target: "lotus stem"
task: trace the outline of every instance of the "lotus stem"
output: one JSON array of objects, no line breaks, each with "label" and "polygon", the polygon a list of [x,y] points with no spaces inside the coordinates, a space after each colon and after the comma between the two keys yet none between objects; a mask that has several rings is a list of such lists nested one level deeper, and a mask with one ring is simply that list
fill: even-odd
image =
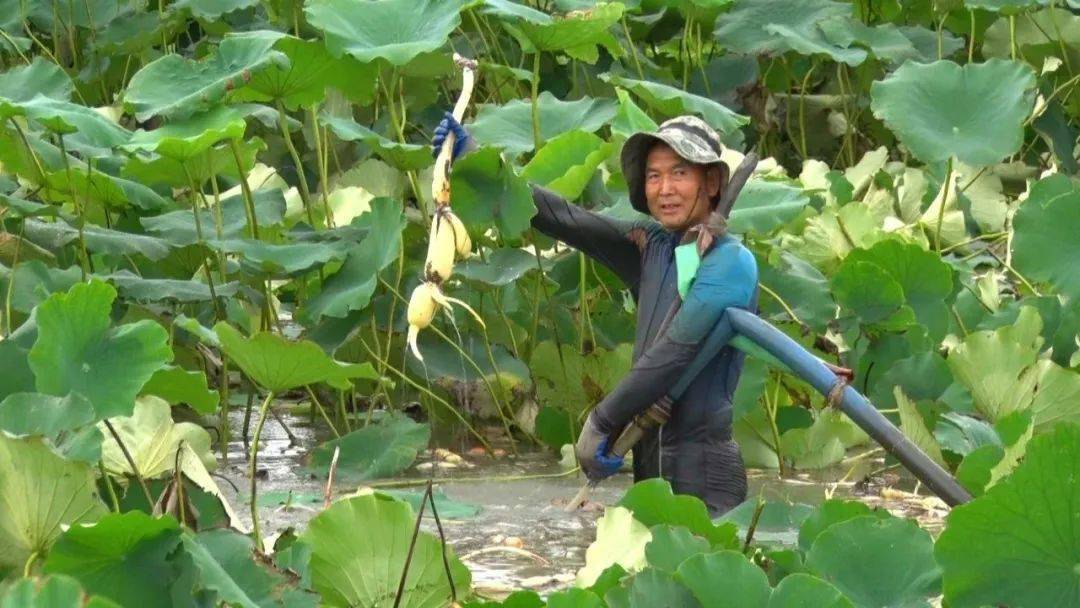
[{"label": "lotus stem", "polygon": [[250,484],[250,510],[252,519],[254,543],[257,551],[263,554],[263,546],[258,515],[257,498],[257,462],[260,436],[275,392],[270,391],[260,406],[260,414],[253,439],[249,468]]},{"label": "lotus stem", "polygon": [[281,134],[287,149],[294,163],[299,184],[299,191],[308,221],[313,230],[318,230],[311,207],[311,198],[306,178],[306,173],[303,167],[302,160],[293,142],[288,129],[286,111],[282,101],[279,97],[276,101],[276,107],[278,111],[278,123]]},{"label": "lotus stem", "polygon": [[317,410],[328,425],[336,438],[340,438],[341,435],[333,423],[332,423],[323,406],[316,396],[310,385],[305,385],[306,390],[313,403],[312,407]]},{"label": "lotus stem", "polygon": [[99,458],[98,463],[98,467],[102,477],[103,482],[106,487],[114,513],[120,513],[120,507],[118,498],[112,481],[105,468],[103,460]]},{"label": "lotus stem", "polygon": [[427,487],[421,501],[417,514],[409,546],[399,581],[393,605],[393,608],[398,608],[404,593],[404,587],[408,572],[413,556],[416,541],[418,537],[421,521],[428,499],[431,495],[432,483],[430,479],[427,482]]},{"label": "lotus stem", "polygon": [[[196,197],[201,195],[187,166],[185,162],[180,163],[188,182],[191,195],[192,210],[198,243],[202,247],[206,247],[205,240],[202,229],[201,222],[199,205]],[[202,258],[202,265],[215,310],[219,320],[223,320],[226,316],[221,304],[217,296],[213,277],[204,255]]]},{"label": "lotus stem", "polygon": [[324,222],[328,229],[335,225],[333,214],[329,203],[327,190],[329,181],[328,174],[328,161],[329,131],[324,138],[316,114],[316,106],[312,106],[309,110],[315,142],[320,185],[320,193],[325,215]]},{"label": "lotus stem", "polygon": [[540,51],[538,50],[533,53],[533,67],[531,85],[531,109],[532,123],[534,138],[534,148],[537,152],[541,147],[543,143],[541,132],[538,102],[540,62]]},{"label": "lotus stem", "polygon": [[804,327],[808,325],[800,319],[784,299],[778,293],[767,286],[763,283],[758,283],[761,290],[776,300],[793,321]]},{"label": "lotus stem", "polygon": [[256,212],[253,196],[248,183],[248,175],[242,161],[238,144],[235,139],[229,139],[228,142],[236,165],[240,183],[242,195],[245,205],[251,238],[259,240],[259,233]]},{"label": "lotus stem", "polygon": [[810,68],[804,76],[800,90],[799,107],[799,118],[800,136],[801,152],[804,159],[808,158],[806,135],[805,110],[805,97],[809,83],[810,78],[817,65],[812,63]]},{"label": "lotus stem", "polygon": [[636,46],[633,41],[626,21],[625,14],[621,18],[621,23],[627,43],[630,48],[631,54],[639,80],[644,80],[645,78],[637,52]]},{"label": "lotus stem", "polygon": [[79,247],[81,255],[80,265],[82,274],[81,280],[86,281],[88,274],[92,272],[93,268],[86,245],[84,233],[85,219],[85,205],[79,203],[77,193],[75,190],[73,177],[67,153],[63,134],[58,132],[58,139],[62,160],[64,164],[65,172],[68,182],[68,190],[74,207],[78,216],[78,223],[77,227],[78,231]]},{"label": "lotus stem", "polygon": [[742,551],[743,555],[748,555],[755,532],[766,503],[759,495],[756,505],[749,524],[745,540],[743,544]]},{"label": "lotus stem", "polygon": [[131,470],[142,490],[150,508],[153,508],[155,502],[147,485],[127,447],[120,437],[115,428],[109,420],[102,420],[119,447]]}]

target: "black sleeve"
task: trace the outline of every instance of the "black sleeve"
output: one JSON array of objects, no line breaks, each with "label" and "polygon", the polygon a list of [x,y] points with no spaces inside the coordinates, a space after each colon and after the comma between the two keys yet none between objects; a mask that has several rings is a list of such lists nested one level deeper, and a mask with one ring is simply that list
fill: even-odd
[{"label": "black sleeve", "polygon": [[564,242],[607,266],[632,290],[636,292],[641,273],[641,249],[649,231],[650,223],[646,219],[639,222],[613,219],[571,204],[558,195],[544,188],[533,185],[532,192],[537,213],[532,219],[532,226],[544,234]]}]

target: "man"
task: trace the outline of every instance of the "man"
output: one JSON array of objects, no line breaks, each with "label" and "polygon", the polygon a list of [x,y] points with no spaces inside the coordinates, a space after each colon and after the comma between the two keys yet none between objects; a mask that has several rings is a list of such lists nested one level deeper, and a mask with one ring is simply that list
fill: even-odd
[{"label": "man", "polygon": [[[757,268],[752,253],[728,235],[719,236],[703,260],[678,312],[668,320],[666,315],[679,295],[675,251],[687,230],[705,222],[722,194],[730,171],[720,158],[723,147],[716,131],[694,116],[682,116],[665,122],[653,133],[637,133],[628,139],[620,156],[633,208],[653,218],[630,221],[615,220],[577,207],[542,187],[532,187],[537,213],[531,224],[543,233],[563,241],[608,266],[625,282],[637,301],[637,327],[631,372],[590,412],[575,448],[580,464],[590,479],[602,478],[617,471],[623,459],[606,456],[608,444],[630,420],[667,392],[694,358],[707,333],[721,320],[726,307],[757,308]],[[661,476],[668,480],[675,492],[700,497],[715,517],[744,501],[747,491],[745,471],[736,441],[732,441],[732,397],[742,368],[743,354],[726,345],[693,381],[675,405],[669,422],[648,432],[633,449],[634,481]],[[448,113],[435,132],[436,149],[451,130],[456,134],[455,156],[469,147],[467,133]]]}]

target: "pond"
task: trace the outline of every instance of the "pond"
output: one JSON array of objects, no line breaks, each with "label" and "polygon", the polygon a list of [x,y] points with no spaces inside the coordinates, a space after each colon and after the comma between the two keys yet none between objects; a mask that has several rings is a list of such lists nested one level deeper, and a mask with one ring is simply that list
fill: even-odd
[{"label": "pond", "polygon": [[[440,516],[447,541],[472,571],[474,589],[485,596],[501,597],[516,589],[528,588],[544,593],[573,584],[576,571],[585,563],[585,550],[595,537],[595,523],[605,506],[615,505],[632,482],[630,473],[620,473],[601,484],[590,496],[591,504],[570,514],[562,507],[580,488],[584,477],[568,472],[551,452],[534,450],[500,458],[466,453],[447,468],[446,461],[433,469],[437,488],[451,501],[480,508],[476,515],[459,518]],[[281,410],[281,417],[295,441],[273,416],[266,421],[260,445],[259,468],[260,521],[265,535],[272,536],[289,527],[300,529],[321,510],[326,483],[303,470],[303,455],[313,446],[327,438],[324,424],[310,425],[308,418]],[[947,510],[936,498],[916,495],[895,487],[913,487],[909,478],[894,474],[874,477],[889,482],[886,486],[858,484],[868,473],[885,468],[880,450],[863,457],[857,454],[843,465],[781,479],[775,470],[750,470],[750,497],[815,505],[830,497],[854,497],[902,516],[914,518],[936,534]],[[219,471],[240,489],[240,495],[228,483],[221,486],[246,526],[250,523],[247,506],[247,470],[245,446],[238,436],[229,445],[229,464]],[[375,486],[420,492],[432,471],[429,452],[424,452],[413,467],[395,479],[370,482]],[[754,534],[757,542],[796,543],[798,526],[781,517],[772,517],[765,512]],[[356,491],[357,484],[336,483],[332,494],[337,497]],[[233,411],[231,422],[237,436],[243,424],[243,411]],[[434,534],[439,533],[428,509],[422,528]],[[290,505],[280,504],[291,494]]]}]

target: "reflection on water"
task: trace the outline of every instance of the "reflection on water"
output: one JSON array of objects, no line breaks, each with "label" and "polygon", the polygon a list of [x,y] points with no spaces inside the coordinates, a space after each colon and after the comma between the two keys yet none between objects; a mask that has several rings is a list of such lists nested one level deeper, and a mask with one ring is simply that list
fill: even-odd
[{"label": "reflection on water", "polygon": [[[584,563],[585,549],[594,537],[595,522],[602,512],[601,505],[614,505],[632,481],[628,472],[607,480],[590,495],[595,507],[568,514],[561,506],[579,489],[583,479],[575,475],[536,479],[471,481],[461,478],[554,475],[563,471],[550,452],[535,452],[496,460],[486,456],[464,457],[473,467],[435,468],[435,478],[448,499],[481,506],[480,514],[472,519],[442,521],[448,542],[471,569],[476,589],[496,596],[524,586],[544,592],[571,584],[575,573]],[[309,426],[307,418],[283,414],[283,419],[301,445],[293,445],[281,425],[272,418],[267,419],[260,445],[260,494],[279,491],[322,496],[325,482],[306,473],[301,466],[305,450],[326,439],[323,425]],[[799,472],[791,479],[779,479],[776,471],[750,470],[750,499],[782,500],[813,505],[831,497],[850,497],[861,491],[854,482],[883,467],[880,451],[863,458],[853,458],[839,467],[808,473]],[[936,532],[946,511],[938,500],[887,488],[873,488],[857,497],[872,506],[887,508],[896,514],[916,518],[931,531]],[[289,527],[301,529],[322,505],[298,504],[291,507],[260,507],[260,519],[264,534],[269,536]],[[247,488],[246,450],[239,437],[244,415],[234,411],[231,421],[236,436],[229,448],[229,466],[220,471],[242,490]],[[762,517],[754,536],[760,542],[795,544],[798,530],[780,518]],[[240,497],[227,483],[222,487],[247,525],[246,489]],[[425,480],[430,471],[417,471],[415,466],[399,478]],[[336,484],[334,496],[346,495],[357,489],[352,485]],[[437,534],[433,518],[425,517],[424,530]]]}]

